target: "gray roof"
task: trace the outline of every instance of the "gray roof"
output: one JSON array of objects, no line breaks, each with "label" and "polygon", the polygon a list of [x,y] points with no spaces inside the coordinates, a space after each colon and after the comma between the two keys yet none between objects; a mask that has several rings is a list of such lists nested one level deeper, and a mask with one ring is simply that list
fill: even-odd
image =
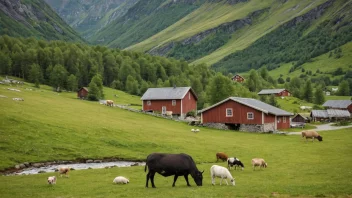
[{"label": "gray roof", "polygon": [[277,94],[285,90],[286,89],[264,89],[262,90],[257,94],[260,95],[273,94]]},{"label": "gray roof", "polygon": [[191,87],[166,87],[162,88],[150,88],[145,92],[141,98],[141,100],[166,100],[179,99],[183,99],[189,90],[193,93],[196,98],[197,98],[196,94],[195,93],[191,88]]},{"label": "gray roof", "polygon": [[351,100],[329,100],[325,102],[322,106],[326,107],[335,108],[347,108],[350,104],[351,106],[352,102]]},{"label": "gray roof", "polygon": [[273,106],[258,100],[250,98],[231,97],[230,97],[226,99],[209,107],[202,110],[199,112],[204,112],[227,101],[230,100],[232,100],[239,103],[250,107],[256,109],[265,113],[269,113],[274,115],[283,116],[290,116],[294,114],[289,112],[288,112]]},{"label": "gray roof", "polygon": [[312,110],[311,112],[311,116],[314,117],[325,118],[329,118],[328,114],[326,110]]},{"label": "gray roof", "polygon": [[350,117],[351,115],[348,110],[329,109],[327,110],[312,110],[311,114],[312,116],[312,117],[329,118],[346,117]]},{"label": "gray roof", "polygon": [[302,117],[303,119],[308,120],[308,118],[298,113],[291,118],[293,119],[298,116]]}]

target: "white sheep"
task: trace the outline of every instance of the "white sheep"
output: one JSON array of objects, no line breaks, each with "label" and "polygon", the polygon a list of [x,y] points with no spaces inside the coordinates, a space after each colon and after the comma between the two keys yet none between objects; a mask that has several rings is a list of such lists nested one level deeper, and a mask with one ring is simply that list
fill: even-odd
[{"label": "white sheep", "polygon": [[259,166],[261,170],[262,167],[266,168],[267,167],[267,163],[263,160],[265,159],[259,158],[253,158],[252,160],[253,170],[255,170],[255,167],[258,166]]},{"label": "white sheep", "polygon": [[195,132],[195,129],[191,129],[191,132]]},{"label": "white sheep", "polygon": [[221,186],[222,184],[222,180],[225,179],[225,180],[228,186],[228,184],[227,180],[228,178],[234,187],[235,185],[235,180],[232,176],[227,168],[221,166],[215,165],[213,165],[210,169],[212,181],[212,185],[215,185],[215,177],[217,177],[221,178],[220,183]]},{"label": "white sheep", "polygon": [[47,182],[48,180],[48,184],[56,184],[56,177],[55,176],[52,176],[48,177]]},{"label": "white sheep", "polygon": [[199,129],[195,129],[195,132],[199,132],[200,130]]},{"label": "white sheep", "polygon": [[120,184],[125,184],[129,183],[129,180],[126,178],[122,176],[120,176],[116,177],[113,181],[113,183]]}]

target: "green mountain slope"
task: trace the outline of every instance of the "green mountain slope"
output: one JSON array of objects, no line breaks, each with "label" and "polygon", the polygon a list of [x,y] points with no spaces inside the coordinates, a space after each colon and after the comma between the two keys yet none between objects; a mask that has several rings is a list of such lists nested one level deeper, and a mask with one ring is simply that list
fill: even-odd
[{"label": "green mountain slope", "polygon": [[226,73],[233,73],[247,71],[251,69],[266,66],[271,70],[287,62],[296,61],[298,66],[317,56],[351,41],[351,6],[351,0],[318,0],[312,1],[294,0],[290,1],[270,0],[266,1],[252,0],[235,3],[212,1],[205,2],[197,9],[162,31],[141,42],[126,48],[130,50],[143,51],[153,54],[184,59],[195,64],[205,63],[217,70]]},{"label": "green mountain slope", "polygon": [[0,35],[6,34],[10,36],[21,37],[28,37],[32,36],[37,38],[51,40],[79,41],[83,41],[83,39],[56,14],[43,0],[25,0],[23,1],[0,1]]},{"label": "green mountain slope", "polygon": [[173,1],[169,0],[168,1],[160,0],[145,0],[139,2],[131,8],[128,11],[124,16],[117,19],[105,28],[98,32],[96,36],[92,37],[91,41],[98,44],[107,45],[111,47],[120,47],[124,48],[138,42],[142,41],[164,29],[176,22],[195,9],[199,7],[202,1],[192,0]]},{"label": "green mountain slope", "polygon": [[236,52],[227,56],[212,67],[218,70],[226,72],[237,72],[246,71],[250,69],[257,69],[266,65],[269,70],[280,66],[280,64],[294,61],[292,68],[288,69],[292,72],[311,59],[343,45],[348,42],[352,41],[352,36],[351,15],[352,3],[344,1],[334,1],[330,0],[303,14],[285,23],[256,41],[253,44],[241,51]]},{"label": "green mountain slope", "polygon": [[88,40],[92,36],[99,30],[107,25],[115,19],[125,14],[129,8],[133,6],[138,0],[88,0],[67,0],[63,1],[53,0],[45,0],[66,22],[77,31],[85,38]]}]

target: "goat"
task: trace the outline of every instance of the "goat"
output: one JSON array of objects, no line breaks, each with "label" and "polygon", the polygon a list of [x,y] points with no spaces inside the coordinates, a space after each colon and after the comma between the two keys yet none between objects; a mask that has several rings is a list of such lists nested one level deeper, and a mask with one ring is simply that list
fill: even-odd
[{"label": "goat", "polygon": [[253,158],[252,160],[253,170],[255,170],[255,167],[258,166],[259,166],[261,170],[262,167],[266,168],[267,167],[267,163],[263,160],[265,159],[259,158]]},{"label": "goat", "polygon": [[48,180],[48,184],[56,184],[56,177],[55,176],[52,176],[48,177],[47,182]]},{"label": "goat", "polygon": [[213,165],[210,169],[212,181],[212,185],[215,185],[215,177],[219,177],[221,178],[220,183],[221,186],[222,184],[222,180],[225,179],[225,180],[228,186],[228,184],[227,180],[228,178],[234,187],[235,185],[235,180],[232,176],[227,168],[221,166],[215,165]]}]

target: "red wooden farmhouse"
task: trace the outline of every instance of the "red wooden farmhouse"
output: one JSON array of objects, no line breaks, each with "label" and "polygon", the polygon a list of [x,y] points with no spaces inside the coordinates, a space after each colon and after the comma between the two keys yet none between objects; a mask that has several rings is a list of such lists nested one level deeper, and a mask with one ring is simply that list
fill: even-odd
[{"label": "red wooden farmhouse", "polygon": [[241,131],[260,132],[264,132],[275,131],[281,129],[285,129],[290,127],[290,116],[293,114],[265,103],[258,100],[249,98],[230,97],[226,99],[205,109],[201,110],[201,121],[203,124],[210,123],[221,123],[225,125],[230,129],[240,130]]},{"label": "red wooden farmhouse", "polygon": [[231,79],[234,81],[239,82],[241,83],[245,81],[245,79],[241,76],[238,74],[234,75]]},{"label": "red wooden farmhouse", "polygon": [[259,95],[268,95],[283,96],[291,96],[291,94],[288,90],[284,89],[265,89],[261,90],[258,94]]},{"label": "red wooden farmhouse", "polygon": [[188,113],[186,112],[192,111],[192,110],[196,111],[197,107],[197,97],[195,93],[191,87],[167,87],[163,88],[149,88],[144,94],[141,99],[143,101],[142,106],[143,111],[157,111],[163,113],[161,114],[166,114],[167,110],[168,112],[172,111],[172,115],[177,115],[183,117]]}]

